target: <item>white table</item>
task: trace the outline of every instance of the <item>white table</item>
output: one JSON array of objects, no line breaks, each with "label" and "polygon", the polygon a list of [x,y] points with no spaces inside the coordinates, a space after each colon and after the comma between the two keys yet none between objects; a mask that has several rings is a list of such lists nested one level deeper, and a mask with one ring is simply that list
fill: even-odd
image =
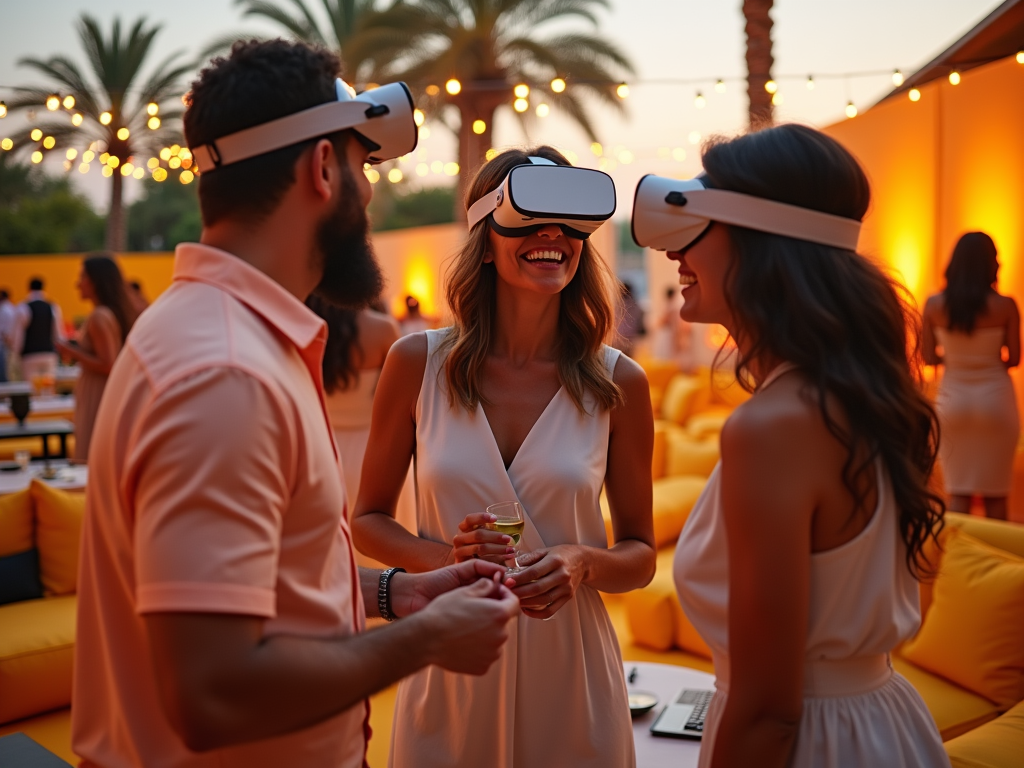
[{"label": "white table", "polygon": [[[70,417],[74,414],[75,400],[73,395],[49,395],[45,396],[34,396],[30,398],[30,409],[29,418],[46,416],[47,418]],[[0,399],[0,419],[9,420],[14,418],[8,401]]]},{"label": "white table", "polygon": [[[86,486],[88,471],[86,465],[69,465],[67,461],[53,460],[50,465],[61,469],[59,477],[52,480],[43,480],[52,487],[64,490],[83,490]],[[39,476],[44,471],[44,464],[40,462],[31,462],[27,470],[10,472],[4,471],[0,473],[0,495],[14,493],[27,488],[33,478],[43,479]]]},{"label": "white table", "polygon": [[[693,768],[697,766],[701,742],[674,738],[653,736],[650,732],[651,726],[666,704],[684,688],[713,689],[714,675],[685,667],[657,663],[625,661],[624,665],[629,693],[648,692],[657,696],[659,703],[648,713],[633,720],[633,726],[637,768]],[[637,672],[634,683],[628,683],[629,672],[635,668]]]}]

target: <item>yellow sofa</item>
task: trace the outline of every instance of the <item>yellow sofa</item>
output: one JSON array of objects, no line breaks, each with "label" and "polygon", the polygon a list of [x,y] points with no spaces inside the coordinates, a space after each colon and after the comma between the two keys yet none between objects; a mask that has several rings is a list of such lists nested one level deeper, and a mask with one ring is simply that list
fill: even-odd
[{"label": "yellow sofa", "polygon": [[59,491],[35,480],[30,488],[21,492],[0,497],[0,558],[36,550],[42,596],[0,605],[0,724],[69,705],[71,698],[72,668],[75,626],[78,549],[85,494]]}]

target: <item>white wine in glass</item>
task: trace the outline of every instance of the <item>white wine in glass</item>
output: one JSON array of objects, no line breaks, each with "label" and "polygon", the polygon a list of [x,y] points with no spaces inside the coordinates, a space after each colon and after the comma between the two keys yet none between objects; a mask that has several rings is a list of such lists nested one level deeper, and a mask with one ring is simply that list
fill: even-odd
[{"label": "white wine in glass", "polygon": [[515,553],[512,559],[513,565],[507,569],[509,573],[515,573],[522,570],[517,561],[521,539],[525,526],[525,521],[520,503],[516,501],[494,503],[486,508],[486,512],[496,517],[496,521],[486,525],[486,529],[496,531],[510,536]]}]

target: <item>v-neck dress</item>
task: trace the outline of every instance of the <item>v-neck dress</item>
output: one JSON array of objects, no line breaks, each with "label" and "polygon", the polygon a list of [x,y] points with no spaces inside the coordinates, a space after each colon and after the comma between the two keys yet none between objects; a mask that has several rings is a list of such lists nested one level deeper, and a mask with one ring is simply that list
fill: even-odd
[{"label": "v-neck dress", "polygon": [[[635,765],[632,731],[620,651],[614,630],[597,590],[581,584],[574,597],[548,621],[519,616],[510,623],[510,637],[500,658],[484,677],[458,675],[432,665],[401,682],[396,702],[390,765],[399,768],[482,766],[489,768],[536,768],[543,765],[564,768],[628,768]],[[561,388],[534,424],[507,471],[481,406],[473,413],[449,406],[441,356],[437,349],[447,330],[427,330],[428,360],[416,409],[417,531],[422,538],[450,544],[465,516],[497,502],[519,500],[526,519],[521,552],[567,543],[605,548],[607,544],[599,503],[607,462],[610,416],[589,397],[586,402],[588,415],[582,415]],[[620,352],[605,347],[605,364],[612,373]]]}]

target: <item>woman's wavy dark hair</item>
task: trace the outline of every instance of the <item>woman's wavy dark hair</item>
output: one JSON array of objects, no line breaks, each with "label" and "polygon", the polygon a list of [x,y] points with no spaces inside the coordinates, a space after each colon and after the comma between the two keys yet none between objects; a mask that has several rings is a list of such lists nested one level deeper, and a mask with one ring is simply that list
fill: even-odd
[{"label": "woman's wavy dark hair", "polygon": [[105,253],[98,253],[87,256],[83,261],[83,269],[93,287],[97,304],[108,308],[114,315],[120,330],[123,343],[136,319],[137,315],[130,300],[126,284],[118,265],[111,256]]},{"label": "woman's wavy dark hair", "polygon": [[991,237],[984,232],[971,232],[963,235],[957,242],[945,272],[946,286],[943,292],[950,330],[959,330],[969,334],[973,333],[977,318],[984,310],[998,273],[997,249]]},{"label": "woman's wavy dark hair", "polygon": [[358,367],[362,360],[363,352],[359,344],[357,315],[359,310],[342,308],[322,298],[315,293],[307,298],[306,305],[324,320],[328,327],[328,335],[323,360],[323,369],[324,389],[328,393],[347,389],[358,380],[359,372]]},{"label": "woman's wavy dark hair", "polygon": [[[848,449],[842,480],[854,498],[855,511],[865,503],[876,457],[881,456],[889,473],[899,513],[899,525],[909,569],[918,579],[932,573],[923,547],[942,530],[944,500],[929,489],[929,481],[936,459],[939,429],[936,414],[917,381],[920,321],[908,292],[868,259],[852,251],[732,226],[728,227],[737,255],[726,278],[726,294],[745,352],[737,356],[736,378],[750,390],[752,362],[765,357],[788,361],[798,366],[814,385],[814,395],[828,430]],[[708,145],[702,156],[710,185],[861,221],[870,203],[870,184],[853,156],[827,135],[800,125],[784,125]],[[846,417],[843,421],[829,407],[830,396],[841,405]]]}]

